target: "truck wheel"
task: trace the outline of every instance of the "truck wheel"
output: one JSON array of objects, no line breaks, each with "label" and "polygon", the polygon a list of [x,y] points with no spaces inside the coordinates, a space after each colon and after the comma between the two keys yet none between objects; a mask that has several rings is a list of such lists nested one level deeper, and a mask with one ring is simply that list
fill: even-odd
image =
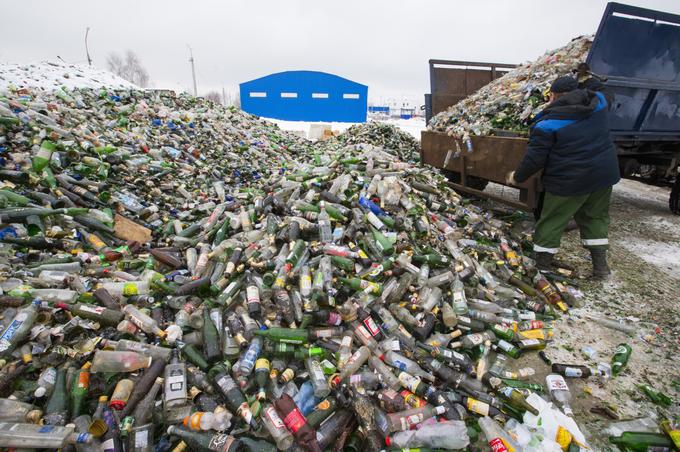
[{"label": "truck wheel", "polygon": [[[487,186],[489,181],[484,179],[472,176],[468,176],[468,186],[473,189],[483,191]],[[460,173],[448,170],[441,170],[443,175],[452,183],[460,184],[461,178]]]},{"label": "truck wheel", "polygon": [[677,214],[675,215],[680,215],[680,173],[676,177],[675,182],[671,191],[669,199],[669,207],[672,213]]}]

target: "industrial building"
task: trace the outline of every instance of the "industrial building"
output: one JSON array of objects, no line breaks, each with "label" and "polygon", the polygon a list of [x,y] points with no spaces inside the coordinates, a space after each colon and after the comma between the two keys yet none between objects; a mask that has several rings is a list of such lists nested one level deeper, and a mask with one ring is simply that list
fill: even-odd
[{"label": "industrial building", "polygon": [[258,116],[276,119],[295,121],[366,122],[368,86],[361,84],[333,74],[315,71],[287,71],[269,75],[239,84],[242,110]]}]

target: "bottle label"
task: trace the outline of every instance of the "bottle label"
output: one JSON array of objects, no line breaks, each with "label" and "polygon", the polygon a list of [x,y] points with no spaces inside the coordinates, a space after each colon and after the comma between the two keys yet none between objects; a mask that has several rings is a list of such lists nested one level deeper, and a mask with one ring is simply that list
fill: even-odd
[{"label": "bottle label", "polygon": [[[315,408],[315,409],[320,410],[327,410],[330,408],[331,404],[329,400],[327,399],[325,399],[319,403]],[[353,378],[356,375],[352,375]]]},{"label": "bottle label", "polygon": [[256,303],[260,303],[260,297],[258,288],[255,286],[248,286],[246,289],[246,300],[248,304]]},{"label": "bottle label", "polygon": [[570,367],[566,367],[564,373],[566,377],[578,378],[582,376],[583,374],[582,370],[579,368]]},{"label": "bottle label", "polygon": [[243,419],[249,424],[251,423],[253,416],[249,406],[247,402],[244,401],[239,407],[237,410],[237,412],[241,417]]},{"label": "bottle label", "polygon": [[372,339],[372,336],[368,330],[362,325],[358,325],[356,329],[355,330],[358,334],[360,337],[361,340],[362,338],[366,340]]},{"label": "bottle label", "polygon": [[288,429],[295,434],[306,424],[306,420],[302,414],[296,406],[284,419],[283,418],[284,423]]},{"label": "bottle label", "polygon": [[17,314],[8,327],[5,329],[0,337],[0,352],[6,351],[11,345],[11,341],[17,332],[21,327],[24,323],[27,318],[27,313],[23,312]]},{"label": "bottle label", "polygon": [[495,438],[488,442],[493,452],[514,452],[514,448],[507,446],[506,448],[506,445],[504,441],[500,438]]},{"label": "bottle label", "polygon": [[230,391],[233,389],[237,388],[235,381],[227,376],[223,376],[216,381],[216,382],[218,386],[222,391],[225,395]]},{"label": "bottle label", "polygon": [[540,344],[540,340],[536,339],[525,339],[520,341],[520,343],[525,347],[529,347],[533,346],[538,345]]},{"label": "bottle label", "polygon": [[559,426],[555,435],[555,441],[561,446],[563,450],[567,450],[572,441],[572,434],[562,426]]},{"label": "bottle label", "polygon": [[265,408],[264,414],[274,427],[278,429],[281,429],[285,427],[285,425],[283,421],[278,414],[274,408],[270,406],[266,410]]},{"label": "bottle label", "polygon": [[546,380],[547,384],[550,391],[564,390],[569,391],[568,385],[567,385],[565,380],[561,376],[557,375],[547,375]]},{"label": "bottle label", "polygon": [[102,451],[107,452],[114,452],[115,450],[114,438],[110,438],[102,442],[101,447]]},{"label": "bottle label", "polygon": [[327,322],[329,325],[338,326],[342,323],[342,318],[339,314],[335,312],[331,312],[328,317]]},{"label": "bottle label", "polygon": [[122,292],[123,296],[129,297],[130,296],[137,295],[138,293],[138,289],[136,284],[131,282],[129,282],[124,284]]},{"label": "bottle label", "polygon": [[87,305],[83,305],[79,307],[81,311],[87,312],[95,314],[100,315],[104,312],[105,308],[103,307],[99,307]]},{"label": "bottle label", "polygon": [[90,378],[90,372],[86,371],[81,371],[78,377],[77,388],[81,389],[85,389],[89,388]]},{"label": "bottle label", "polygon": [[235,438],[233,436],[226,434],[218,434],[213,436],[212,437],[208,445],[208,449],[213,450],[229,450],[229,448],[233,442]]},{"label": "bottle label", "polygon": [[467,336],[468,340],[475,346],[481,345],[484,342],[484,338],[482,334],[472,334]]},{"label": "bottle label", "polygon": [[333,337],[334,330],[330,328],[321,328],[323,329],[319,329],[314,332],[317,338],[321,339],[322,338],[329,338]]},{"label": "bottle label", "polygon": [[148,430],[140,430],[136,432],[135,431],[135,435],[134,442],[135,448],[143,448],[147,447],[148,443]]},{"label": "bottle label", "polygon": [[363,323],[370,333],[374,336],[378,335],[380,333],[380,329],[379,328],[375,322],[372,317],[368,316],[363,321]]},{"label": "bottle label", "polygon": [[[177,375],[166,377],[166,393],[165,395],[166,399],[171,398],[182,397],[182,394],[185,394],[185,376],[182,371],[182,375]],[[174,395],[171,393],[178,393],[182,393]]]},{"label": "bottle label", "polygon": [[420,379],[409,374],[405,372],[401,372],[398,377],[399,381],[407,388],[412,392],[416,392],[417,386],[421,383]]},{"label": "bottle label", "polygon": [[467,406],[468,410],[478,414],[482,416],[488,416],[489,410],[489,406],[488,404],[472,398],[468,397],[467,400]]},{"label": "bottle label", "polygon": [[511,344],[506,341],[501,339],[502,340],[499,340],[497,344],[500,349],[506,352],[510,353],[515,347]]},{"label": "bottle label", "polygon": [[420,423],[424,420],[424,415],[421,413],[405,416],[400,418],[401,430],[408,430],[412,427]]}]

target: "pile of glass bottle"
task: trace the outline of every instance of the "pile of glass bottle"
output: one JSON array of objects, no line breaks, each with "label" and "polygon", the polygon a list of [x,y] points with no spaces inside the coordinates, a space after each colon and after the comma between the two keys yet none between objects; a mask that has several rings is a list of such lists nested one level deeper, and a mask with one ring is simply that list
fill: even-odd
[{"label": "pile of glass bottle", "polygon": [[[260,119],[198,99],[149,91],[118,92],[83,90],[36,93],[21,90],[0,97],[0,280],[2,313],[0,337],[0,447],[61,447],[74,443],[77,450],[215,450],[318,450],[345,445],[349,450],[416,447],[465,448],[482,430],[490,444],[520,447],[520,436],[546,448],[556,434],[523,424],[542,409],[540,393],[570,413],[568,391],[559,375],[553,375],[547,391],[521,363],[523,354],[536,353],[550,343],[552,322],[581,294],[557,275],[542,276],[523,252],[529,238],[513,230],[511,220],[476,207],[449,188],[438,173],[400,160],[383,134],[366,134],[314,144],[290,135]],[[589,377],[591,368],[553,364],[555,374]],[[572,449],[584,439],[569,417],[560,428],[571,431]],[[133,240],[140,229],[151,238]]]},{"label": "pile of glass bottle", "polygon": [[572,70],[580,63],[585,61],[592,42],[592,36],[582,36],[573,40],[565,46],[548,52],[533,62],[523,64],[481,88],[466,98],[433,117],[428,124],[428,130],[444,133],[465,140],[473,135],[494,135],[499,130],[521,134],[526,133],[530,120],[540,112],[546,104],[550,85],[558,76],[571,75]]}]

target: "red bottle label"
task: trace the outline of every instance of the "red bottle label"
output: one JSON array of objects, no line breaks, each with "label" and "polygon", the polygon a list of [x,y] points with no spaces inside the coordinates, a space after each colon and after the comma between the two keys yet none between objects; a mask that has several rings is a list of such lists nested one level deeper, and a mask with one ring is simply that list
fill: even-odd
[{"label": "red bottle label", "polygon": [[500,438],[495,438],[488,442],[493,452],[509,452],[508,449]]},{"label": "red bottle label", "polygon": [[296,408],[290,412],[283,420],[286,426],[291,432],[296,433],[305,425],[306,421],[300,410]]}]

